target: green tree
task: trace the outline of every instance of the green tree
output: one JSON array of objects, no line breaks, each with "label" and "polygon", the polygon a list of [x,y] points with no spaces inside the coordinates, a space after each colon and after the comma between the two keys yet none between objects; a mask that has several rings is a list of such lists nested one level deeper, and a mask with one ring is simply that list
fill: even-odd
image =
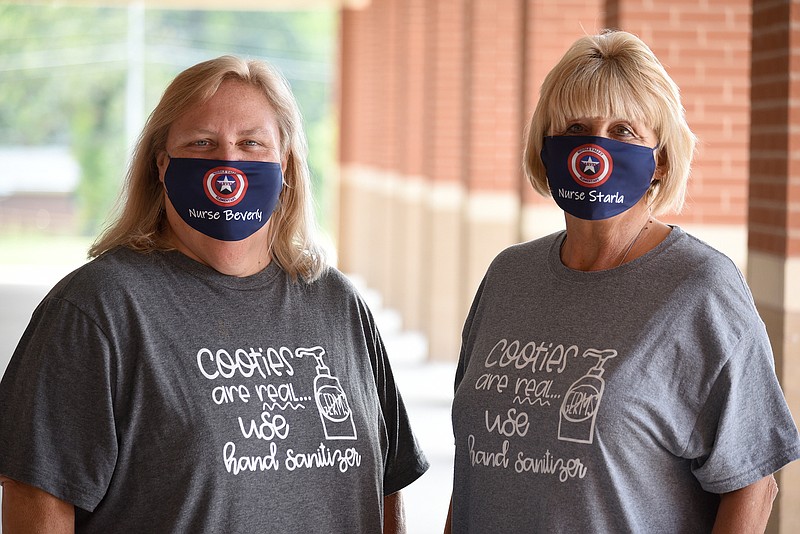
[{"label": "green tree", "polygon": [[103,77],[102,83],[89,84],[82,100],[75,102],[71,124],[72,148],[81,168],[81,177],[77,192],[86,234],[94,234],[99,230],[118,195],[120,178],[123,174],[126,161],[125,138],[120,118],[123,116],[124,78],[120,72]]},{"label": "green tree", "polygon": [[88,234],[95,233],[113,201],[125,155],[120,143],[122,131],[121,110],[119,102],[124,70],[124,12],[114,9],[13,5],[0,6],[0,67],[5,74],[0,79],[0,137],[5,144],[30,146],[54,144],[69,146],[82,169],[77,193],[83,231]]}]

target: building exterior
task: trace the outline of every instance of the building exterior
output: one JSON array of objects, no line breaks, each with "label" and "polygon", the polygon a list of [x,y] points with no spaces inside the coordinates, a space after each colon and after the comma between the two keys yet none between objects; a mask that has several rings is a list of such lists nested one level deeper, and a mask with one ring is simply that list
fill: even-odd
[{"label": "building exterior", "polygon": [[54,234],[75,234],[78,230],[78,217],[75,193],[78,186],[80,169],[78,163],[66,147],[56,146],[33,147],[11,146],[0,147],[0,167],[3,171],[0,175],[0,232],[28,232]]},{"label": "building exterior", "polygon": [[[800,415],[800,155],[800,81],[800,64],[793,53],[800,37],[800,0],[564,0],[376,0],[343,6],[341,27],[339,260],[342,270],[361,274],[403,317],[407,328],[422,330],[429,340],[429,358],[450,361],[458,357],[460,329],[481,276],[496,253],[507,246],[564,228],[561,214],[552,201],[538,197],[522,177],[522,136],[544,76],[577,37],[606,28],[620,28],[637,34],[650,45],[681,89],[689,123],[700,139],[685,212],[663,218],[681,226],[728,254],[745,272],[773,342],[778,374],[793,412]],[[780,493],[771,519],[770,532],[800,532],[800,466],[793,465],[781,472]]]}]

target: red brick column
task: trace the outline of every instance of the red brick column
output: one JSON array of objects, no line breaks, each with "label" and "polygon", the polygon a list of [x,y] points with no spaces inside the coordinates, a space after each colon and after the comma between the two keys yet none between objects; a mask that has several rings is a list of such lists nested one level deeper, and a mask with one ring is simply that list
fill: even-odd
[{"label": "red brick column", "polygon": [[402,227],[400,217],[398,189],[401,179],[399,175],[399,157],[402,140],[400,111],[403,100],[399,82],[402,76],[402,53],[400,13],[406,0],[372,0],[369,10],[373,17],[372,45],[375,62],[372,67],[371,76],[375,98],[374,107],[371,116],[373,154],[371,159],[369,180],[370,198],[369,209],[363,223],[371,229],[371,236],[367,242],[371,258],[368,271],[370,286],[380,291],[386,305],[393,308],[398,306],[398,283],[402,275],[399,263],[403,253],[398,244]]},{"label": "red brick column", "polygon": [[365,10],[370,21],[368,51],[369,59],[367,75],[369,82],[368,112],[369,138],[364,141],[369,151],[362,159],[367,165],[361,168],[359,186],[365,199],[364,211],[360,216],[367,233],[366,241],[360,245],[366,251],[367,257],[363,272],[370,286],[386,295],[390,268],[389,245],[394,215],[393,207],[389,200],[391,183],[388,176],[396,147],[395,127],[396,119],[394,99],[396,95],[393,82],[396,67],[394,63],[396,47],[393,5],[396,0],[373,0]]},{"label": "red brick column", "polygon": [[431,64],[428,74],[430,81],[426,111],[429,133],[425,156],[430,178],[425,194],[427,201],[425,208],[425,241],[423,250],[424,292],[425,297],[423,317],[424,329],[429,341],[429,358],[436,360],[452,360],[457,358],[460,345],[460,331],[465,318],[462,303],[463,244],[462,215],[465,167],[465,131],[467,124],[465,105],[467,24],[467,5],[463,0],[440,0],[429,3],[426,45]]},{"label": "red brick column", "polygon": [[360,216],[366,208],[365,201],[358,185],[358,166],[364,164],[369,145],[368,101],[370,97],[367,59],[369,22],[363,10],[342,9],[341,13],[339,83],[339,154],[341,174],[340,179],[338,243],[339,266],[344,272],[357,273],[365,271],[366,256],[363,244],[368,235]]},{"label": "red brick column", "polygon": [[397,24],[396,13],[403,0],[373,0],[368,6],[356,10],[344,9],[342,17],[341,102],[341,157],[340,266],[345,272],[362,276],[370,287],[378,290],[384,296],[390,293],[390,283],[394,278],[395,261],[399,253],[393,245],[396,209],[392,192],[396,170],[398,141],[397,78]]},{"label": "red brick column", "polygon": [[522,109],[523,48],[524,44],[524,2],[517,0],[473,0],[470,4],[468,54],[468,93],[466,103],[466,146],[467,194],[464,214],[465,246],[464,283],[462,301],[462,310],[465,317],[473,297],[490,262],[502,249],[519,240],[519,224],[522,140],[524,117]]},{"label": "red brick column", "polygon": [[[541,84],[548,73],[575,40],[584,35],[596,33],[607,26],[603,15],[606,3],[601,0],[566,0],[555,2],[548,0],[531,0],[526,2],[523,65],[524,69],[522,114],[526,126],[538,102]],[[551,198],[544,198],[534,191],[526,180],[522,185],[521,192],[523,207],[520,220],[522,240],[528,240],[543,236],[564,228],[563,213]],[[520,153],[520,166],[522,158]]]},{"label": "red brick column", "polygon": [[429,142],[431,121],[426,112],[428,73],[430,59],[427,53],[428,35],[426,28],[428,12],[432,10],[431,3],[426,0],[405,0],[399,12],[399,33],[397,61],[397,76],[398,98],[397,102],[398,122],[397,168],[399,172],[399,182],[396,188],[396,198],[398,209],[396,239],[393,245],[397,255],[395,262],[397,271],[392,283],[392,304],[401,312],[404,328],[414,330],[423,330],[423,304],[426,300],[424,279],[428,274],[424,272],[425,206],[427,187],[426,182],[429,171],[425,155],[426,146]]},{"label": "red brick column", "polygon": [[[795,418],[800,414],[800,136],[797,131],[800,115],[800,67],[793,52],[800,44],[800,5],[798,1],[761,0],[754,3],[752,25],[752,127],[750,140],[749,233],[748,247],[749,251],[748,276],[755,299],[770,334],[776,361],[776,369]],[[800,532],[800,467],[794,463],[779,474],[780,491],[771,519],[769,532]]]}]

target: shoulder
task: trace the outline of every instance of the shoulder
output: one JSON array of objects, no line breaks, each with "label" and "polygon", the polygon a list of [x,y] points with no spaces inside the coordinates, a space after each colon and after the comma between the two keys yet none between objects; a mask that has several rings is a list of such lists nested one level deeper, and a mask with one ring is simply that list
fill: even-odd
[{"label": "shoulder", "polygon": [[145,292],[153,293],[153,299],[160,298],[166,281],[163,261],[156,252],[150,253],[137,252],[120,247],[104,253],[71,272],[54,285],[44,299],[44,303],[60,302],[68,304],[90,315],[102,315],[107,311],[120,308],[131,296]]},{"label": "shoulder", "polygon": [[563,231],[534,240],[509,246],[503,250],[493,259],[478,286],[468,316],[468,320],[474,316],[479,308],[490,305],[490,301],[501,300],[508,296],[509,291],[530,290],[534,280],[542,284],[543,277],[532,276],[532,273],[542,273],[548,270],[548,258],[553,248],[558,246],[563,235]]},{"label": "shoulder", "polygon": [[516,261],[547,254],[552,247],[559,242],[564,232],[559,231],[540,238],[512,245],[503,250],[497,255],[497,259],[503,261]]},{"label": "shoulder", "polygon": [[151,278],[151,274],[158,265],[164,266],[160,252],[138,252],[122,247],[117,247],[93,259],[64,277],[53,289],[68,294],[87,291],[90,287],[100,291],[118,289],[122,287],[128,287],[140,277]]},{"label": "shoulder", "polygon": [[547,268],[547,260],[551,250],[560,243],[563,231],[533,240],[512,245],[501,251],[493,260],[487,270],[486,279],[499,277],[509,282],[513,281],[517,276],[527,276],[524,274]]},{"label": "shoulder", "polygon": [[342,296],[353,297],[359,297],[360,295],[356,286],[357,280],[347,276],[336,268],[329,265],[322,274],[315,280],[311,282],[300,281],[299,283],[305,290],[326,293],[335,293]]},{"label": "shoulder", "polygon": [[752,302],[752,296],[742,273],[732,260],[728,256],[709,245],[700,239],[676,227],[673,231],[679,232],[667,258],[671,270],[678,276],[683,278],[686,283],[694,284],[699,288],[703,288],[703,293],[732,293],[748,302]]},{"label": "shoulder", "polygon": [[93,288],[101,288],[120,284],[133,272],[139,269],[139,264],[145,255],[120,247],[104,253],[74,270],[59,281],[53,288],[51,294],[62,296],[81,294]]},{"label": "shoulder", "polygon": [[376,319],[368,302],[378,302],[362,280],[356,276],[348,276],[330,265],[321,276],[312,282],[299,282],[295,285],[297,292],[292,299],[293,305],[303,309],[305,315],[309,315],[308,309],[311,307],[316,321],[327,324],[331,331],[341,335],[347,332],[361,339],[370,340],[374,344],[379,336]]},{"label": "shoulder", "polygon": [[366,287],[365,283],[358,278],[346,275],[336,268],[329,265],[325,270],[322,275],[312,282],[298,281],[295,285],[300,297],[304,299],[313,298],[319,306],[323,306],[327,309],[347,309],[368,310],[365,297],[369,295],[369,291]]},{"label": "shoulder", "polygon": [[496,267],[517,266],[521,263],[529,263],[532,261],[544,261],[548,253],[559,241],[564,232],[562,231],[522,243],[517,243],[506,248],[497,255],[492,262],[492,267]]},{"label": "shoulder", "polygon": [[689,266],[702,266],[704,270],[714,273],[725,272],[734,273],[739,271],[733,260],[701,239],[691,234],[676,226],[672,231],[677,233],[674,245],[684,258],[689,261]]},{"label": "shoulder", "polygon": [[763,322],[757,310],[749,287],[741,271],[729,257],[697,238],[678,229],[679,233],[671,246],[666,248],[663,257],[651,266],[650,279],[656,294],[670,294],[670,300],[678,305],[682,316],[697,328],[701,328],[706,339],[715,337],[726,338],[730,341],[753,335],[763,335]]}]

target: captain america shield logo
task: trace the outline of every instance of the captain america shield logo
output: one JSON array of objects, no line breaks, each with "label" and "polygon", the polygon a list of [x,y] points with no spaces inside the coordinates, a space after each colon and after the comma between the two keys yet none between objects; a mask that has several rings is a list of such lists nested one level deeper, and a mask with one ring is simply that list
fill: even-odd
[{"label": "captain america shield logo", "polygon": [[205,177],[205,192],[208,198],[217,205],[226,207],[235,206],[243,199],[248,186],[247,176],[238,169],[231,167],[216,167],[208,172]]},{"label": "captain america shield logo", "polygon": [[600,186],[610,177],[613,167],[613,161],[610,154],[606,150],[599,146],[594,144],[587,144],[574,149],[570,154],[568,158],[570,174],[575,181],[580,185],[591,188]]}]

